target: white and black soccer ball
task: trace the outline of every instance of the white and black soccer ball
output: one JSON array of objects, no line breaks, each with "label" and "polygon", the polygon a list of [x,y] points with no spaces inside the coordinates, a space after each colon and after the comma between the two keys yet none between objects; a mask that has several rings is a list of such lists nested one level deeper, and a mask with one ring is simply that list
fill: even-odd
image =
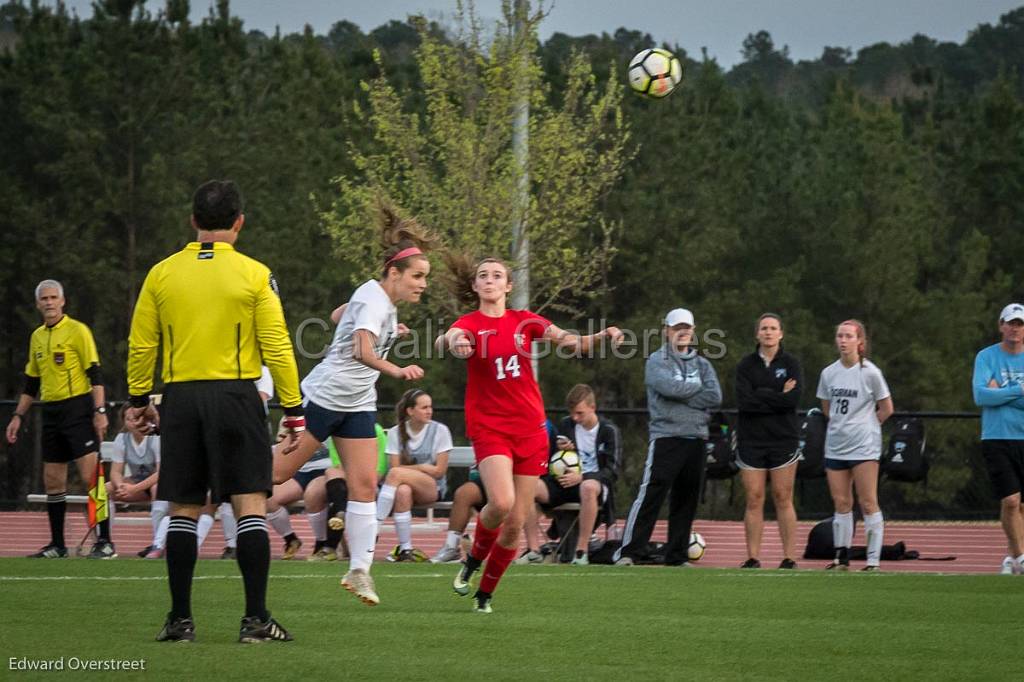
[{"label": "white and black soccer ball", "polygon": [[557,478],[571,471],[580,472],[581,468],[580,458],[577,452],[569,450],[564,452],[560,450],[552,454],[549,460],[549,471],[550,475]]},{"label": "white and black soccer ball", "polygon": [[635,92],[643,96],[654,98],[663,98],[672,93],[680,83],[683,75],[682,66],[678,58],[670,51],[660,48],[643,49],[630,61],[627,73],[630,86]]},{"label": "white and black soccer ball", "polygon": [[691,561],[699,561],[704,555],[706,547],[706,543],[702,535],[696,532],[691,532],[689,545],[688,548],[688,559]]}]

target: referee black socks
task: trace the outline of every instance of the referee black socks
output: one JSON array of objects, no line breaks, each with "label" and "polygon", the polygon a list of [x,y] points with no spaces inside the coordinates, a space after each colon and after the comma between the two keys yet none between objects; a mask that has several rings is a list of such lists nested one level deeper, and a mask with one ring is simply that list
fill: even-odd
[{"label": "referee black socks", "polygon": [[238,518],[237,535],[237,561],[243,578],[246,600],[245,617],[257,617],[264,623],[269,616],[265,604],[270,562],[270,547],[266,520],[263,516],[249,515]]},{"label": "referee black socks", "polygon": [[172,603],[171,618],[191,618],[191,585],[198,552],[197,543],[197,520],[182,516],[173,516],[170,520],[165,545],[165,552]]},{"label": "referee black socks", "polygon": [[51,544],[58,547],[65,547],[64,530],[66,507],[66,492],[47,494],[47,511],[51,535]]}]

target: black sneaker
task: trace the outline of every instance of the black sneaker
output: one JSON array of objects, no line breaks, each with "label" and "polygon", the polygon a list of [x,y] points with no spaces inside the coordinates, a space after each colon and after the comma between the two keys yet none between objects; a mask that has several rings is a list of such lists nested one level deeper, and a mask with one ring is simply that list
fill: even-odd
[{"label": "black sneaker", "polygon": [[740,568],[745,569],[761,569],[761,564],[759,560],[755,558],[748,558],[745,562],[740,565]]},{"label": "black sneaker", "polygon": [[224,546],[220,559],[225,560],[235,560],[237,557],[236,548],[228,546]]},{"label": "black sneaker", "polygon": [[789,558],[785,558],[780,562],[779,569],[797,569],[797,563],[793,560]]},{"label": "black sneaker", "polygon": [[101,560],[117,558],[117,554],[113,543],[107,540],[100,540],[94,544],[86,558],[91,559],[99,559]]},{"label": "black sneaker", "polygon": [[239,643],[256,643],[278,641],[286,642],[293,641],[293,637],[268,614],[266,621],[262,621],[256,616],[242,618],[239,639]]},{"label": "black sneaker", "polygon": [[139,558],[145,558],[152,551],[156,549],[155,545],[150,545],[136,553]]},{"label": "black sneaker", "polygon": [[863,572],[880,572],[880,566],[874,565],[867,565],[860,570]]},{"label": "black sneaker", "polygon": [[162,629],[156,638],[156,641],[187,642],[191,642],[195,640],[194,623],[191,618],[171,618],[171,614],[168,614],[167,619]]},{"label": "black sneaker", "polygon": [[29,558],[68,558],[68,553],[67,548],[63,546],[59,546],[51,543],[45,546],[35,553],[29,555]]}]

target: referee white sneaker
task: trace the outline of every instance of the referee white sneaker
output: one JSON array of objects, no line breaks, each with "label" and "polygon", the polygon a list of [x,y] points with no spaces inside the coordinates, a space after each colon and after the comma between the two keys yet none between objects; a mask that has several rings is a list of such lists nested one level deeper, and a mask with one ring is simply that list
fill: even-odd
[{"label": "referee white sneaker", "polygon": [[1010,556],[1006,556],[1003,560],[1000,572],[1003,575],[1022,575],[1022,566],[1017,560]]},{"label": "referee white sneaker", "polygon": [[375,591],[375,586],[372,578],[364,569],[352,569],[345,574],[341,581],[341,586],[361,600],[365,604],[369,606],[377,606],[380,602],[379,597]]}]

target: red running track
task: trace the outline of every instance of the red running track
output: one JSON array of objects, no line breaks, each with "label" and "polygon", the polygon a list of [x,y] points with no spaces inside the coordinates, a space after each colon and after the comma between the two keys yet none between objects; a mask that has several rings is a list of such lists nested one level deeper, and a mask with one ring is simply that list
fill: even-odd
[{"label": "red running track", "polygon": [[[908,549],[919,551],[922,556],[957,556],[955,561],[916,561],[882,562],[882,570],[957,573],[997,573],[1006,550],[1005,538],[998,523],[973,524],[892,522],[886,524],[885,544],[904,541]],[[0,557],[26,556],[49,542],[48,524],[45,512],[1,512],[0,517]],[[707,551],[699,566],[736,567],[746,558],[743,523],[698,520],[694,528],[706,539]],[[150,543],[151,528],[146,513],[120,513],[114,527],[114,541],[121,558],[134,558],[136,552]],[[412,537],[417,547],[431,556],[444,542],[447,520],[438,518],[431,527],[424,519],[415,519]],[[760,559],[766,568],[776,567],[783,556],[775,524],[767,523],[765,529],[763,547]],[[70,548],[76,545],[85,532],[86,524],[82,513],[68,512],[65,538]],[[218,558],[224,544],[219,521],[212,530],[200,552],[200,558]],[[293,528],[305,544],[299,556],[304,558],[313,548],[313,537],[307,522],[301,514],[293,516]],[[393,526],[388,522],[382,526],[376,557],[382,560],[396,542]],[[800,555],[813,523],[803,522],[799,524],[797,547]],[[665,541],[667,528],[664,521],[658,521],[652,540]],[[825,562],[798,559],[801,568],[821,568]],[[272,532],[273,555],[279,558],[282,543]],[[864,544],[862,524],[858,524],[858,531],[853,544]]]}]

